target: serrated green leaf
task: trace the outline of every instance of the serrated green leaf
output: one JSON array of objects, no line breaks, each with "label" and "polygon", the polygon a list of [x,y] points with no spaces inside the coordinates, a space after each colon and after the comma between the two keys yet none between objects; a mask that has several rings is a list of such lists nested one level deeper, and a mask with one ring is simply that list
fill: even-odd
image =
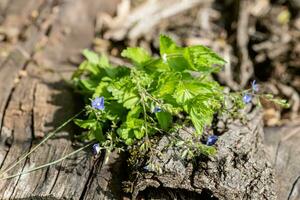
[{"label": "serrated green leaf", "polygon": [[192,70],[195,70],[200,72],[209,73],[217,71],[221,68],[219,67],[225,65],[225,61],[220,57],[213,51],[210,49],[206,47],[201,45],[197,45],[197,46],[186,47],[184,51],[184,55],[185,59],[189,62],[190,65]]},{"label": "serrated green leaf", "polygon": [[203,130],[205,122],[201,119],[201,117],[205,117],[206,116],[201,116],[200,114],[195,111],[195,109],[191,109],[189,113],[189,115],[194,126],[198,135],[202,135]]},{"label": "serrated green leaf", "polygon": [[137,139],[142,139],[140,138],[144,137],[144,132],[143,132],[139,130],[134,130],[134,134]]},{"label": "serrated green leaf", "polygon": [[165,57],[166,60],[167,58],[167,62],[171,69],[172,69],[175,71],[184,71],[184,70],[189,68],[189,64],[185,58],[183,56],[184,48],[177,46],[175,42],[170,38],[168,36],[162,35],[160,37],[160,53],[161,57]]},{"label": "serrated green leaf", "polygon": [[173,53],[177,51],[178,49],[179,51],[179,48],[175,42],[169,37],[165,35],[160,35],[160,55],[163,56],[165,54]]},{"label": "serrated green leaf", "polygon": [[142,107],[140,106],[135,106],[137,107],[133,107],[128,113],[127,116],[127,120],[130,120],[132,118],[139,118],[139,117],[142,112]]},{"label": "serrated green leaf", "polygon": [[130,47],[122,51],[121,56],[131,59],[135,64],[142,65],[150,60],[151,60],[151,56],[149,54],[145,49],[137,47]]},{"label": "serrated green leaf", "polygon": [[178,82],[179,76],[175,73],[162,73],[159,78],[158,84],[158,88],[156,92],[159,97],[162,97],[168,95],[172,95],[174,93],[176,86]]},{"label": "serrated green leaf", "polygon": [[92,64],[96,65],[98,64],[100,59],[98,54],[94,52],[87,49],[84,49],[82,53],[87,60]]},{"label": "serrated green leaf", "polygon": [[96,87],[98,86],[98,82],[96,80],[92,79],[81,79],[78,84],[79,84],[79,86],[85,90],[90,91],[95,91]]},{"label": "serrated green leaf", "polygon": [[109,87],[109,83],[107,82],[103,82],[105,81],[101,82],[100,83],[95,89],[93,96],[93,98],[102,96],[105,97],[109,97],[110,95],[110,94],[107,90],[108,85]]},{"label": "serrated green leaf", "polygon": [[75,124],[82,128],[86,129],[90,129],[94,127],[96,127],[97,121],[94,119],[80,120],[82,119],[75,119],[74,122]]},{"label": "serrated green leaf", "polygon": [[87,137],[91,139],[92,138],[98,139],[96,140],[100,142],[104,141],[104,136],[103,136],[101,124],[95,119],[86,119],[88,120],[75,119],[74,122],[77,125],[82,128],[87,129],[89,130],[87,134]]},{"label": "serrated green leaf", "polygon": [[201,145],[201,153],[207,156],[214,156],[217,152],[216,148],[211,146]]},{"label": "serrated green leaf", "polygon": [[173,119],[171,114],[167,112],[163,112],[163,111],[161,112],[157,112],[156,115],[158,121],[160,126],[163,130],[168,130],[170,127],[172,123],[172,119]]},{"label": "serrated green leaf", "polygon": [[132,82],[129,77],[125,77],[118,80],[118,82],[114,82],[107,87],[107,90],[112,93],[112,96],[119,102],[117,103],[122,103],[126,108],[130,109],[135,106],[136,106],[140,99],[135,90],[134,84]]},{"label": "serrated green leaf", "polygon": [[102,128],[100,124],[98,123],[95,129],[92,129],[90,130],[97,140],[97,141],[101,143],[102,142],[105,140],[102,130]]},{"label": "serrated green leaf", "polygon": [[124,107],[130,109],[136,106],[140,100],[139,96],[136,94],[132,92],[125,92],[124,95],[123,103]]}]

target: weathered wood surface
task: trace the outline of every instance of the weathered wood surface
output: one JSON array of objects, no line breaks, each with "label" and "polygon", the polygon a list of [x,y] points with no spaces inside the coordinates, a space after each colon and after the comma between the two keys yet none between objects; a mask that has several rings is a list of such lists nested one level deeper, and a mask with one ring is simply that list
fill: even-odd
[{"label": "weathered wood surface", "polygon": [[[175,147],[171,149],[165,147],[169,145],[173,136],[164,136],[157,144],[156,150],[161,153],[158,155],[150,156],[149,160],[156,166],[160,166],[163,172],[162,174],[153,173],[153,169],[138,173],[137,179],[134,185],[134,197],[141,195],[145,195],[149,198],[157,197],[155,190],[158,188],[166,193],[172,194],[171,196],[165,195],[164,199],[174,199],[175,196],[178,199],[222,199],[226,200],[239,199],[273,200],[277,199],[275,175],[271,165],[268,161],[263,146],[263,130],[261,120],[261,116],[257,109],[246,115],[249,119],[245,125],[238,120],[231,122],[224,121],[228,130],[220,136],[217,146],[218,151],[216,156],[208,158],[203,157],[192,163],[187,163],[181,159],[179,150]],[[180,130],[177,134],[185,140],[189,140],[193,131],[188,128],[188,130]],[[182,192],[177,192],[179,188]]]},{"label": "weathered wood surface", "polygon": [[[95,0],[0,0],[0,127],[1,131],[0,146],[0,166],[2,170],[23,153],[29,151],[39,140],[43,135],[59,125],[78,110],[76,103],[77,99],[66,85],[63,79],[68,77],[75,68],[69,64],[68,60],[80,60],[79,53],[82,49],[91,46],[95,31],[95,20],[98,10],[114,10],[115,1]],[[0,199],[121,199],[122,163],[116,154],[108,165],[102,165],[103,155],[95,161],[88,151],[80,154],[57,165],[13,179],[0,182]],[[300,189],[299,177],[300,171],[298,156],[299,152],[299,128],[293,127],[266,130],[265,139],[268,153],[272,159],[271,163],[275,166],[278,185],[278,199],[299,199]],[[74,131],[73,127],[69,127],[58,133],[56,137],[49,141],[27,159],[9,173],[14,174],[58,158],[74,150],[71,138]],[[159,194],[158,198],[170,197],[175,191],[158,189],[153,194]],[[186,190],[177,190],[176,192],[184,197],[200,197],[197,193],[186,193]],[[251,184],[258,185],[263,182],[257,183],[255,179]],[[224,199],[220,193],[214,196]],[[220,139],[220,143],[231,142]],[[268,189],[271,185],[260,187]],[[262,132],[258,131],[258,140]],[[254,157],[259,155],[250,152]],[[202,188],[208,194],[209,190]],[[228,181],[225,177],[222,181]],[[198,186],[197,180],[194,185]],[[140,191],[137,186],[136,192]],[[241,168],[237,167],[237,171]],[[202,177],[198,175],[194,177]]]},{"label": "weathered wood surface", "polygon": [[300,143],[300,124],[294,124],[287,126],[282,127],[266,128],[265,131],[265,143],[266,149],[269,155],[271,162],[275,169],[277,174],[277,179],[278,185],[277,190],[279,200],[296,200],[300,199]]},{"label": "weathered wood surface", "polygon": [[[58,126],[78,110],[75,98],[64,82],[63,77],[68,78],[74,67],[67,63],[71,56],[79,56],[80,51],[91,46],[94,36],[94,24],[97,12],[101,10],[114,10],[114,1],[75,0],[69,1],[34,0],[22,1],[12,0],[1,4],[1,16],[5,16],[0,24],[7,41],[10,40],[8,44],[1,41],[1,45],[13,45],[9,55],[1,60],[0,73],[0,124],[1,130],[0,163],[1,169],[5,168],[24,152],[28,152],[39,140],[43,135]],[[83,152],[70,159],[68,159],[56,166],[52,166],[14,179],[0,181],[0,199],[8,199],[42,197],[77,199],[101,199],[101,196],[108,196],[107,188],[104,184],[110,174],[101,171],[106,169],[101,167],[102,160],[96,160],[87,152]],[[58,158],[74,150],[71,144],[71,133],[75,130],[69,126],[44,145],[27,159],[8,173],[15,174]],[[103,175],[102,179],[94,178],[95,172]],[[10,35],[9,29],[13,29],[14,33]]]}]

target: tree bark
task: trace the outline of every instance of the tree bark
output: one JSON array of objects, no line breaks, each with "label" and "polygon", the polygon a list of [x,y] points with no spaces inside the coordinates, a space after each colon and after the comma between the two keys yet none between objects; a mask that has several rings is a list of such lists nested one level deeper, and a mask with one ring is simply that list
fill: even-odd
[{"label": "tree bark", "polygon": [[[271,165],[267,160],[262,141],[263,135],[263,127],[261,121],[261,115],[258,110],[255,110],[248,114],[248,120],[245,124],[238,120],[234,121],[227,124],[228,131],[220,136],[216,146],[217,152],[216,156],[206,157],[201,157],[194,163],[186,163],[178,158],[176,150],[163,150],[163,147],[171,141],[166,135],[158,142],[157,150],[162,154],[157,156],[149,158],[162,168],[163,173],[157,173],[149,171],[140,172],[136,182],[134,183],[133,198],[139,198],[144,197],[147,199],[155,198],[164,199],[174,199],[174,195],[179,199],[226,199],[230,200],[235,199],[253,199],[257,200],[262,199],[276,199],[276,193],[275,176]],[[177,133],[182,136],[185,135],[191,131],[187,129]]]}]

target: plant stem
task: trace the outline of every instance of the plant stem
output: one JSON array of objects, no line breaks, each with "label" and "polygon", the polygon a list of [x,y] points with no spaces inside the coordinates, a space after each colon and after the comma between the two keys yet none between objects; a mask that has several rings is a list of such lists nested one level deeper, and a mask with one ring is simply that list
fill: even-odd
[{"label": "plant stem", "polygon": [[93,143],[91,142],[86,145],[66,155],[61,158],[46,164],[42,165],[39,166],[32,169],[12,175],[6,177],[0,178],[0,180],[2,180],[14,178],[21,175],[27,174],[34,171],[50,166],[60,162],[73,155],[83,150],[88,147]]},{"label": "plant stem", "polygon": [[80,112],[76,114],[72,117],[70,118],[57,128],[52,132],[51,132],[38,144],[27,153],[24,154],[19,158],[15,161],[10,164],[5,170],[0,173],[0,177],[4,174],[6,173],[12,169],[22,161],[25,159],[32,153],[37,149],[50,138],[53,136],[60,130],[73,120],[83,112],[85,110],[81,110]]}]

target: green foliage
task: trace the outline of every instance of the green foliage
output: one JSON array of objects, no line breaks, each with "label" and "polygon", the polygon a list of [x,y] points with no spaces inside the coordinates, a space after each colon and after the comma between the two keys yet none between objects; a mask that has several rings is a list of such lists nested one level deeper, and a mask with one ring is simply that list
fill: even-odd
[{"label": "green foliage", "polygon": [[[102,145],[106,144],[108,140],[115,142],[109,145],[121,146],[141,144],[141,149],[147,149],[149,141],[153,135],[170,133],[170,132],[179,119],[186,124],[193,124],[196,130],[195,137],[200,138],[205,126],[210,126],[214,114],[222,111],[224,104],[225,95],[221,86],[215,81],[211,79],[211,73],[218,71],[225,61],[207,47],[201,46],[181,47],[168,37],[163,34],[160,38],[160,58],[153,57],[144,49],[135,47],[126,49],[120,54],[125,58],[132,60],[133,66],[129,68],[122,66],[115,66],[111,65],[105,56],[101,56],[88,50],[84,50],[83,54],[87,60],[82,63],[73,75],[72,79],[77,91],[83,94],[87,103],[90,104],[93,99],[99,97],[104,97],[105,110],[98,110],[90,106],[86,106],[87,114],[87,119],[83,120],[74,120],[77,125],[86,130],[83,139],[90,140],[96,140]],[[207,154],[211,154],[215,152],[214,147],[209,147],[199,142],[192,148]],[[114,133],[114,137],[106,133]],[[198,153],[191,153],[188,154],[196,155]]]}]

